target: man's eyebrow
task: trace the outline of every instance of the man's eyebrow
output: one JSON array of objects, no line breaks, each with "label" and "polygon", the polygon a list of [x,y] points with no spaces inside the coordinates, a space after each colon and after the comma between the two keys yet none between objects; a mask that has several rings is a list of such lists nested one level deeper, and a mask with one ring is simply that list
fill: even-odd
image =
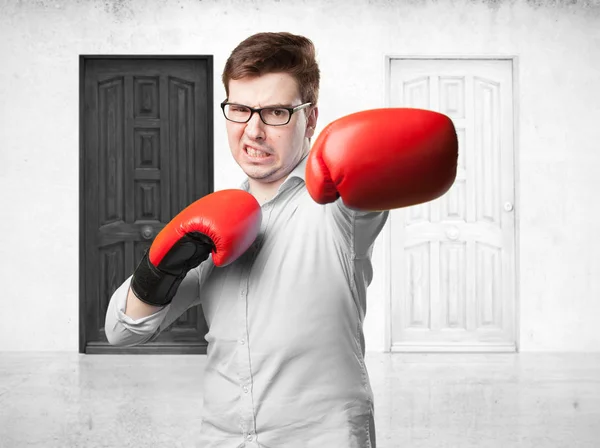
[{"label": "man's eyebrow", "polygon": [[[262,108],[290,108],[294,107],[290,104],[292,103],[288,103],[276,102],[278,103],[267,104],[263,106],[259,107]],[[254,106],[249,106],[243,103],[233,101],[229,100],[229,103],[241,105],[249,107],[253,107]]]},{"label": "man's eyebrow", "polygon": [[263,107],[279,107],[288,108],[292,107],[290,103],[284,103],[278,102],[280,103],[273,103]]}]

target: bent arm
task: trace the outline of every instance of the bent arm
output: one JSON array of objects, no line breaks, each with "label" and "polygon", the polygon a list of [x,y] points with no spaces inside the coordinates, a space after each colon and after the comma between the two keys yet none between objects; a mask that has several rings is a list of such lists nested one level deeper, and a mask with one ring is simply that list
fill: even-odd
[{"label": "bent arm", "polygon": [[130,286],[126,299],[126,303],[125,314],[133,319],[137,319],[149,316],[161,310],[164,307],[147,304],[138,299]]},{"label": "bent arm", "polygon": [[108,305],[105,321],[105,332],[108,342],[112,345],[122,347],[139,345],[148,342],[170,325],[191,307],[200,303],[200,289],[201,279],[208,269],[204,269],[208,263],[205,262],[188,273],[181,283],[171,303],[163,307],[158,307],[145,304],[137,299],[130,290],[131,276],[125,280],[113,294]]}]

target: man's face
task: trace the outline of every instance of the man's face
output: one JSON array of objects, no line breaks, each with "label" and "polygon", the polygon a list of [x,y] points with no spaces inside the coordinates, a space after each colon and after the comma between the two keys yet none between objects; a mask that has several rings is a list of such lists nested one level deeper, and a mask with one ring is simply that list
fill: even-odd
[{"label": "man's face", "polygon": [[[249,178],[261,183],[270,183],[278,181],[289,174],[308,150],[308,138],[313,136],[318,111],[311,106],[308,118],[305,110],[299,110],[292,115],[289,123],[282,126],[271,126],[263,123],[258,113],[254,113],[248,123],[237,123],[226,120],[226,126],[229,144],[233,157]],[[277,106],[294,107],[302,104],[296,81],[291,75],[284,73],[271,73],[256,77],[230,80],[228,102],[245,105],[254,108]]]}]

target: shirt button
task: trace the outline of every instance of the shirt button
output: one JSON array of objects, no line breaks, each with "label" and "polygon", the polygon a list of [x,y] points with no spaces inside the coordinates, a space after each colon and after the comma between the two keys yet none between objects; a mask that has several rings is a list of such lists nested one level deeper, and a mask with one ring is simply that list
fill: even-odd
[{"label": "shirt button", "polygon": [[252,441],[253,440],[253,436],[252,434],[248,434],[247,439],[248,441]]},{"label": "shirt button", "polygon": [[243,338],[241,339],[240,339],[239,343],[242,345],[244,345],[245,341]]},{"label": "shirt button", "polygon": [[243,385],[243,389],[244,393],[248,393],[248,387],[244,386]]}]

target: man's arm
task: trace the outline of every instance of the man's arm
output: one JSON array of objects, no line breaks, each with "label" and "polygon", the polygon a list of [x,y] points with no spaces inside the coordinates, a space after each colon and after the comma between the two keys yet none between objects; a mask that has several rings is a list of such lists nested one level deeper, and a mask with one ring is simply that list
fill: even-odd
[{"label": "man's arm", "polygon": [[122,347],[138,345],[145,343],[157,332],[168,311],[169,304],[165,307],[158,307],[154,313],[148,313],[145,315],[129,315],[125,312],[129,302],[128,291],[131,295],[130,283],[131,285],[131,276],[123,282],[123,283],[113,294],[111,298],[106,312],[104,329],[107,340],[112,345]]},{"label": "man's arm", "polygon": [[388,108],[368,110],[348,115],[332,122],[320,133],[308,156],[306,167],[306,187],[313,200],[321,204],[326,204],[339,231],[338,235],[344,247],[351,248],[352,259],[362,259],[371,250],[372,244],[384,225],[390,210],[430,201],[439,197],[448,191],[455,179],[457,167],[458,143],[454,126],[449,117],[429,110],[402,108]]},{"label": "man's arm", "polygon": [[146,342],[159,333],[199,300],[200,272],[204,272],[210,256],[210,265],[224,266],[234,261],[252,244],[260,228],[261,210],[255,198],[247,192],[240,190],[224,190],[207,195],[188,206],[170,221],[158,234],[131,276],[115,292],[110,300],[105,322],[105,333],[110,344],[123,346],[140,344]]},{"label": "man's arm", "polygon": [[[105,319],[105,334],[110,344],[121,347],[138,345],[148,342],[167,328],[190,308],[201,303],[201,287],[212,271],[214,265],[210,259],[197,268],[190,271],[182,281],[172,301],[164,307],[148,305],[133,296],[141,305],[135,302],[130,302],[132,292],[130,287],[131,277],[125,280],[121,286],[114,292],[109,303]],[[135,303],[133,308],[141,314],[135,315],[130,312],[131,303]]]},{"label": "man's arm", "polygon": [[143,302],[138,299],[129,287],[128,293],[126,299],[126,305],[125,314],[133,319],[137,319],[149,316],[157,312],[163,307],[150,305]]},{"label": "man's arm", "polygon": [[348,273],[352,274],[354,278],[348,278],[349,283],[355,287],[356,298],[362,310],[366,309],[366,305],[363,301],[365,296],[363,293],[370,284],[373,277],[371,258],[374,243],[384,226],[389,216],[389,211],[380,212],[359,210],[349,207],[340,198],[334,202],[326,205],[330,218],[336,229],[334,233],[339,248],[346,253],[349,266]]},{"label": "man's arm", "polygon": [[366,310],[366,288],[370,283],[373,275],[370,259],[374,240],[382,229],[391,210],[430,201],[443,195],[454,183],[457,167],[458,143],[454,126],[449,117],[432,111],[417,109],[388,108],[363,111],[340,118],[326,126],[319,135],[308,156],[306,168],[306,188],[315,202],[326,205],[338,230],[335,234],[341,248],[348,251],[349,283],[353,289],[359,310]]},{"label": "man's arm", "polygon": [[353,258],[362,258],[369,255],[373,244],[383,228],[389,216],[389,211],[369,211],[361,210],[347,206],[341,197],[332,203],[326,205],[329,214],[337,230],[336,235],[343,247],[351,248]]}]

